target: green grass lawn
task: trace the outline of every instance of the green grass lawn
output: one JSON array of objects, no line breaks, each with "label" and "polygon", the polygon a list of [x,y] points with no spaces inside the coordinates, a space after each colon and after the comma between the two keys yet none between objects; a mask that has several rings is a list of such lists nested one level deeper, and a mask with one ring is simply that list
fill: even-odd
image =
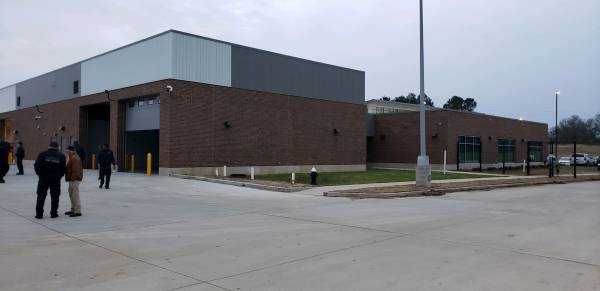
[{"label": "green grass lawn", "polygon": [[[318,185],[323,186],[378,183],[395,182],[415,181],[415,171],[409,170],[396,170],[370,169],[365,172],[327,172],[319,173],[318,180]],[[445,175],[441,172],[432,172],[432,179],[437,180],[454,179],[475,178],[490,177],[484,175],[456,173],[449,172]],[[256,179],[280,182],[291,182],[291,174],[275,174],[273,175],[259,175],[255,177]],[[296,183],[305,184],[309,184],[310,180],[308,173],[296,173]]]}]

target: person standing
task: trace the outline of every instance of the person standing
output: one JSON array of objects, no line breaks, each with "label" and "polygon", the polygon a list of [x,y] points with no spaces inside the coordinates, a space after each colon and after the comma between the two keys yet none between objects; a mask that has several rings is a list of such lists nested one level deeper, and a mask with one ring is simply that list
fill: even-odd
[{"label": "person standing", "polygon": [[110,189],[110,181],[112,170],[116,168],[116,166],[113,152],[109,148],[108,144],[104,144],[101,148],[101,150],[98,155],[99,171],[100,178],[99,176],[100,183],[99,188],[105,187],[105,189]]},{"label": "person standing", "polygon": [[58,142],[51,142],[47,150],[39,154],[34,164],[34,169],[38,177],[36,213],[35,219],[43,219],[44,205],[48,190],[50,190],[51,200],[51,209],[50,213],[52,218],[58,217],[58,212],[61,180],[66,171],[66,160],[64,155],[58,151]]},{"label": "person standing", "polygon": [[74,146],[69,146],[65,152],[67,158],[65,180],[69,184],[68,188],[69,196],[71,203],[71,210],[64,213],[69,216],[72,217],[76,217],[81,216],[81,209],[79,191],[79,186],[82,180],[83,176],[83,167],[81,159],[78,155]]},{"label": "person standing", "polygon": [[74,147],[77,154],[80,158],[82,162],[82,165],[84,166],[87,164],[85,163],[87,156],[87,154],[85,150],[80,144],[78,141],[74,141],[73,144]]},{"label": "person standing", "polygon": [[18,171],[17,175],[24,175],[23,165],[23,161],[25,154],[25,150],[22,142],[20,140],[17,144],[15,156],[16,158],[16,160]]},{"label": "person standing", "polygon": [[2,140],[0,140],[0,183],[5,183],[4,177],[8,172],[10,167],[8,158],[10,149],[10,144]]}]

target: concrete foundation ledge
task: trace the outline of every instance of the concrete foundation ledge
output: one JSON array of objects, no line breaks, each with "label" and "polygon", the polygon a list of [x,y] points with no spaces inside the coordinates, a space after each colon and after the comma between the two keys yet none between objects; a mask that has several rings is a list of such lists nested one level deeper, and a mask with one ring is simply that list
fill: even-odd
[{"label": "concrete foundation ledge", "polygon": [[[383,168],[394,169],[411,170],[415,170],[417,165],[409,163],[368,163],[368,168]],[[480,168],[480,163],[464,163],[459,165],[459,169],[462,171],[469,171]],[[483,169],[502,169],[502,163],[484,163],[482,165]],[[519,168],[524,165],[521,163],[509,163],[505,163],[505,167],[509,168]],[[443,164],[430,164],[432,170],[440,171],[443,170],[444,166]],[[446,164],[446,170],[453,171],[457,170],[457,164]],[[536,162],[531,162],[530,165],[532,167],[544,166],[544,163]]]},{"label": "concrete foundation ledge", "polygon": [[301,191],[311,188],[308,186],[287,186],[289,187],[281,186],[267,185],[263,184],[247,182],[243,181],[222,179],[214,178],[199,176],[194,176],[186,175],[174,174],[170,176],[178,178],[196,180],[207,182],[223,184],[242,187],[246,187],[256,189],[278,192],[283,192],[288,193]]},{"label": "concrete foundation ledge", "polygon": [[484,180],[468,182],[454,182],[432,184],[432,188],[418,188],[414,184],[410,185],[383,187],[377,187],[340,191],[335,191],[325,192],[323,195],[327,197],[342,197],[354,199],[369,199],[367,198],[381,199],[426,196],[439,196],[455,192],[481,191],[485,191],[504,188],[521,187],[533,186],[549,184],[562,184],[579,182],[600,181],[600,175],[583,175],[575,179],[571,177],[548,178],[546,177],[506,179],[498,180]]},{"label": "concrete foundation ledge", "polygon": [[[234,166],[235,167],[226,166],[227,176],[234,174],[244,174],[249,176],[253,167],[255,175],[281,174],[296,173],[308,173],[313,166],[316,167],[319,172],[339,172],[362,171],[366,171],[366,164],[358,164],[354,165],[295,165],[273,166]],[[218,167],[201,167],[173,168],[163,167],[159,168],[159,175],[169,176],[174,175],[203,176],[215,176],[218,170],[219,175],[223,175],[223,166]]]}]

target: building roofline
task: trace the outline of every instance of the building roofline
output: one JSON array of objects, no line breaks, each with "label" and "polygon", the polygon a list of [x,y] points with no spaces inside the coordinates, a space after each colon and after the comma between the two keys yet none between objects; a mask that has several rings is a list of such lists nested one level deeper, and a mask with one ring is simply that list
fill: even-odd
[{"label": "building roofline", "polygon": [[341,69],[363,73],[364,75],[364,71],[339,66],[320,62],[283,54],[237,44],[220,40],[172,29],[170,29],[165,31],[116,48],[68,65],[63,66],[53,70],[23,80],[0,88],[3,89],[40,77],[47,74],[55,72],[74,65],[82,64],[82,63],[98,57],[103,56],[116,51],[150,40],[169,33],[175,33],[188,36],[199,38],[233,46],[249,49],[261,52],[294,59],[317,64],[324,65],[336,68]]},{"label": "building roofline", "polygon": [[[451,109],[443,108],[432,106],[426,105],[426,109],[429,111],[448,112],[452,112],[478,115],[490,117],[506,119],[514,121],[519,121],[524,122],[535,123],[548,126],[547,123],[540,122],[527,120],[522,120],[514,118],[506,117],[502,116],[494,115],[472,111],[466,111]],[[366,101],[368,105],[369,102],[384,103],[395,104],[393,103],[402,104],[402,106],[418,107],[420,104],[403,103],[394,101],[389,101],[374,99]],[[398,112],[395,114],[401,114],[412,113],[414,112]]]}]

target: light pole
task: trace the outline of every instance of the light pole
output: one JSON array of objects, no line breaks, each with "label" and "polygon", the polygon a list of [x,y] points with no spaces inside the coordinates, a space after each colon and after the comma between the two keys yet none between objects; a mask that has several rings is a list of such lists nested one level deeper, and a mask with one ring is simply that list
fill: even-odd
[{"label": "light pole", "polygon": [[[554,149],[555,158],[558,162],[558,114],[558,96],[560,95],[560,91],[558,89],[556,90],[555,91],[555,144],[555,151]],[[560,172],[559,167],[559,163],[557,163],[556,168],[556,174],[558,177]]]},{"label": "light pole", "polygon": [[431,187],[431,169],[426,151],[425,110],[425,100],[424,75],[424,51],[423,28],[423,0],[420,0],[419,5],[420,3],[420,93],[419,97],[420,109],[420,154],[418,157],[416,171],[416,185],[419,187]]}]

